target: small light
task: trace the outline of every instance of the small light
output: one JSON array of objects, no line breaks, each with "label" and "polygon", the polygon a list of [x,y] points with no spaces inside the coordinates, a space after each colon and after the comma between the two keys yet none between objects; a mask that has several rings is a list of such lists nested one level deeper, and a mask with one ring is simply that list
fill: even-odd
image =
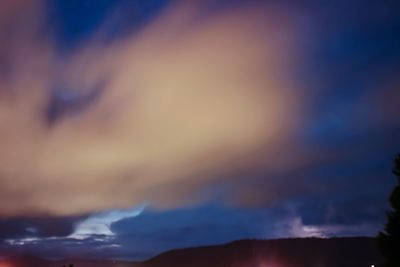
[{"label": "small light", "polygon": [[371,265],[371,267],[375,267],[375,265]]}]

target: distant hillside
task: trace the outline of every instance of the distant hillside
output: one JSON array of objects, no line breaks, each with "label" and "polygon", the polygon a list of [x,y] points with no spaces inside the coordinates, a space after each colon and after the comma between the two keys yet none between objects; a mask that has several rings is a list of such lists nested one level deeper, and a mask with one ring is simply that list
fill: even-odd
[{"label": "distant hillside", "polygon": [[61,267],[64,265],[67,267],[71,262],[76,267],[371,267],[371,265],[378,267],[381,258],[375,246],[375,242],[373,238],[335,238],[329,239],[307,238],[305,239],[252,240],[242,240],[222,245],[211,246],[173,250],[159,255],[141,263],[112,261],[75,260],[51,261],[40,259],[35,257],[27,256],[12,257],[7,259],[0,260],[0,266],[25,267]]},{"label": "distant hillside", "polygon": [[140,267],[369,267],[373,264],[378,267],[381,258],[376,248],[374,239],[370,238],[335,238],[329,239],[308,238],[304,239],[257,240],[245,240],[237,241],[223,245],[174,250],[161,254],[142,263]]},{"label": "distant hillside", "polygon": [[76,267],[133,267],[137,266],[135,262],[127,262],[108,260],[80,260],[74,259],[55,261],[57,260],[46,260],[35,257],[24,255],[19,255],[21,256],[16,256],[1,260],[0,261],[0,267],[6,266],[7,267],[61,267],[65,266],[67,267],[72,263]]}]

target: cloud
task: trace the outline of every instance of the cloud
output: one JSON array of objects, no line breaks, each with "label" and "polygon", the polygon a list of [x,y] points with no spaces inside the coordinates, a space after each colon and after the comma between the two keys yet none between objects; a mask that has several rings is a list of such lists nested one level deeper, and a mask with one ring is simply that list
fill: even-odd
[{"label": "cloud", "polygon": [[[361,173],[356,171],[343,175],[340,170],[358,162],[359,158],[378,162],[372,154],[389,155],[379,160],[391,161],[389,136],[397,136],[398,109],[394,100],[397,96],[396,72],[391,67],[381,68],[380,58],[392,63],[399,56],[385,57],[387,49],[368,35],[369,29],[383,40],[394,40],[386,19],[366,17],[355,21],[351,12],[344,17],[348,23],[337,23],[337,10],[307,6],[310,19],[284,4],[239,4],[209,12],[209,2],[171,3],[156,16],[133,32],[126,31],[116,39],[103,41],[114,24],[113,16],[90,38],[67,55],[58,53],[56,42],[43,21],[44,5],[32,0],[32,7],[19,1],[3,1],[0,29],[0,148],[0,214],[13,216],[33,214],[73,215],[115,208],[127,208],[144,203],[161,208],[171,208],[202,201],[223,191],[223,201],[252,206],[269,205],[304,194],[322,194],[331,186],[332,190],[344,187],[343,177],[350,178]],[[369,54],[368,68],[360,68]],[[329,164],[342,164],[338,172]],[[326,24],[335,25],[331,31],[325,31]],[[311,63],[303,65],[305,56]],[[320,171],[325,165],[330,171]],[[307,44],[312,52],[304,51]],[[321,11],[324,18],[315,15]],[[15,16],[23,18],[15,22]]]},{"label": "cloud", "polygon": [[67,236],[74,232],[75,226],[79,221],[84,219],[84,217],[66,217],[30,218],[18,217],[16,218],[4,218],[0,219],[0,238],[5,239],[12,239],[33,237],[37,238],[50,237],[60,237]]},{"label": "cloud", "polygon": [[136,208],[125,210],[115,210],[108,212],[104,212],[90,215],[86,218],[75,225],[75,229],[69,236],[70,238],[83,239],[95,235],[113,236],[113,233],[110,228],[113,223],[121,220],[125,218],[129,218],[138,216],[143,212],[144,206]]},{"label": "cloud", "polygon": [[[294,17],[285,10],[272,7],[248,5],[239,10],[234,8],[212,14],[205,20],[201,19],[202,4],[195,2],[179,5],[173,4],[135,35],[122,37],[106,45],[98,41],[102,30],[67,59],[58,57],[50,36],[39,36],[40,20],[35,24],[23,22],[20,31],[15,32],[14,37],[4,36],[5,43],[17,42],[18,46],[5,49],[11,56],[13,68],[1,81],[0,116],[1,127],[0,138],[1,153],[0,158],[0,214],[7,215],[35,214],[72,215],[113,208],[124,208],[145,202],[160,207],[170,207],[200,200],[195,194],[227,173],[253,166],[260,154],[269,159],[267,166],[274,166],[273,158],[277,155],[272,148],[285,141],[297,127],[295,121],[301,113],[301,98],[298,94],[291,72],[295,64],[297,29]],[[32,13],[31,17],[36,18],[38,13]]]},{"label": "cloud", "polygon": [[289,222],[284,222],[288,227],[284,230],[288,236],[304,238],[309,237],[315,237],[326,238],[340,236],[363,236],[367,233],[377,233],[381,229],[381,225],[367,222],[362,223],[354,225],[334,224],[307,225],[303,223],[302,217],[293,217]]}]

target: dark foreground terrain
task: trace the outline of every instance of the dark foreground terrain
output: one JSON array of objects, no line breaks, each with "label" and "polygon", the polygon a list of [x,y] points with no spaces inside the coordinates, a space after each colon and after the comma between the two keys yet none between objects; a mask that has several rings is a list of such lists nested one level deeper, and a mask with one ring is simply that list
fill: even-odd
[{"label": "dark foreground terrain", "polygon": [[72,262],[75,267],[125,267],[123,266],[136,267],[339,267],[369,267],[372,265],[379,267],[381,258],[376,248],[374,239],[370,238],[334,238],[330,239],[308,238],[303,239],[256,240],[243,240],[221,245],[192,248],[180,249],[166,252],[141,263],[108,261],[85,261],[81,260],[69,261],[50,261],[29,257],[23,257],[8,259],[8,263],[12,261],[12,267],[23,267],[27,266],[42,267],[61,267]]}]

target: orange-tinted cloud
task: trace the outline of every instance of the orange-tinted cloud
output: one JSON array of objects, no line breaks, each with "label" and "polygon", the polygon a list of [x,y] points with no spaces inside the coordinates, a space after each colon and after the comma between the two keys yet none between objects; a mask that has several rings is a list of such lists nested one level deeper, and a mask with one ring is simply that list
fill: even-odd
[{"label": "orange-tinted cloud", "polygon": [[[201,5],[197,4],[170,5],[160,16],[134,36],[122,38],[109,45],[100,45],[95,37],[62,64],[54,55],[52,45],[47,37],[37,38],[37,28],[25,25],[28,30],[18,33],[18,38],[27,37],[29,45],[11,49],[16,79],[2,79],[0,93],[0,146],[2,150],[0,157],[0,215],[16,215],[28,213],[47,213],[61,215],[70,215],[117,207],[126,207],[145,202],[158,206],[167,207],[194,201],[193,194],[231,171],[249,168],[260,155],[271,159],[266,167],[273,167],[277,144],[284,143],[296,128],[295,120],[301,115],[301,99],[292,76],[297,53],[296,38],[300,31],[294,22],[293,15],[288,10],[251,6],[241,9],[231,9],[213,15],[206,20],[196,19]],[[49,126],[45,118],[51,96],[51,86],[56,81],[62,81],[78,95],[83,95],[103,81],[105,85],[101,95],[80,112],[59,118],[53,125]],[[22,61],[16,60],[21,53],[28,55]]]}]

